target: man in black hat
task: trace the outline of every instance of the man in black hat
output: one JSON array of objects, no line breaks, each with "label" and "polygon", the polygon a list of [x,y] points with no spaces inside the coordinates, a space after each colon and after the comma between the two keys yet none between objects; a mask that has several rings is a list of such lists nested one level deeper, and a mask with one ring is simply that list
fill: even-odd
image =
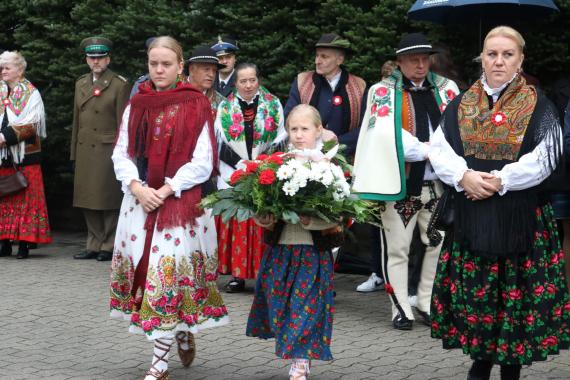
[{"label": "man in black hat", "polygon": [[215,89],[226,98],[234,89],[236,76],[234,68],[236,64],[236,53],[239,49],[236,40],[227,36],[224,37],[218,36],[218,41],[211,47],[215,52],[220,64],[223,65],[219,70],[215,80]]},{"label": "man in black hat", "polygon": [[370,88],[368,95],[366,112],[362,122],[355,159],[353,188],[361,198],[386,202],[386,209],[381,213],[384,227],[381,231],[381,249],[385,286],[393,304],[392,311],[393,325],[395,329],[408,330],[412,328],[414,317],[408,298],[408,258],[414,230],[418,226],[422,243],[427,245],[417,292],[417,311],[424,323],[429,324],[429,319],[431,292],[443,235],[437,231],[428,231],[428,223],[438,198],[442,192],[442,186],[427,160],[430,136],[438,126],[443,109],[460,91],[453,81],[429,72],[429,56],[435,52],[425,36],[417,32],[403,36],[396,51],[397,69],[388,77]]},{"label": "man in black hat", "polygon": [[285,118],[296,105],[303,103],[309,104],[318,109],[325,128],[336,134],[340,143],[347,145],[347,153],[353,154],[355,150],[365,94],[366,84],[363,79],[349,73],[342,65],[350,45],[349,41],[342,38],[336,33],[323,34],[316,44],[315,71],[301,72],[293,81],[287,103],[284,108]]},{"label": "man in black hat", "polygon": [[208,46],[199,46],[192,51],[191,56],[188,61],[188,69],[189,71],[188,82],[193,86],[204,93],[204,94],[210,101],[214,118],[219,104],[224,98],[224,96],[214,89],[214,84],[217,72],[225,67],[224,65],[220,64],[219,59],[213,49]]},{"label": "man in black hat", "polygon": [[110,61],[111,41],[103,37],[91,37],[83,40],[81,46],[91,71],[78,79],[75,84],[74,115],[71,143],[71,160],[75,162],[74,191],[73,206],[81,208],[86,221],[88,233],[86,250],[73,257],[77,259],[91,259],[95,258],[99,261],[111,260],[113,250],[115,231],[121,202],[123,194],[114,173],[111,157],[116,137],[116,132],[129,95],[130,87],[126,79],[108,69]]}]

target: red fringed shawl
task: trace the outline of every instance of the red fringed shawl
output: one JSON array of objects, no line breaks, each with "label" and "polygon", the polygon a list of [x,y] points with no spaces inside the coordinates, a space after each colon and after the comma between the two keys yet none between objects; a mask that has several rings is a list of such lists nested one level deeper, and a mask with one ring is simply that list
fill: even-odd
[{"label": "red fringed shawl", "polygon": [[[213,167],[212,176],[217,175],[218,167],[217,150],[210,103],[202,93],[187,84],[179,83],[174,89],[158,92],[152,89],[150,82],[140,85],[140,91],[132,98],[128,129],[129,133],[128,156],[140,160],[147,160],[146,181],[149,187],[158,189],[164,185],[166,176],[172,179],[180,167],[191,161],[199,137],[206,122],[210,125],[208,129],[213,156]],[[181,198],[171,197],[167,198],[161,207],[148,215],[145,228],[152,231],[155,221],[158,230],[195,223],[195,219],[204,213],[198,206],[201,199],[201,186],[197,186],[182,192]]]}]

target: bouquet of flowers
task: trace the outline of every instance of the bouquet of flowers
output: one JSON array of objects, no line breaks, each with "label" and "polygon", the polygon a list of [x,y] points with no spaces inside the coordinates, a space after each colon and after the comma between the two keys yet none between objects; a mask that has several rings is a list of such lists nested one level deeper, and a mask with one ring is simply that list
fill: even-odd
[{"label": "bouquet of flowers", "polygon": [[380,204],[359,199],[356,195],[351,194],[348,181],[351,171],[351,167],[341,154],[337,154],[332,161],[326,158],[315,161],[310,159],[300,160],[295,152],[287,153],[277,152],[270,155],[261,155],[255,160],[245,162],[245,168],[236,170],[230,178],[231,188],[221,190],[204,198],[200,205],[205,208],[211,208],[214,215],[221,215],[224,222],[235,216],[240,222],[256,215],[272,215],[287,222],[295,224],[299,222],[299,216],[304,215],[318,218],[328,222],[351,218],[362,223],[370,223],[380,226]]}]

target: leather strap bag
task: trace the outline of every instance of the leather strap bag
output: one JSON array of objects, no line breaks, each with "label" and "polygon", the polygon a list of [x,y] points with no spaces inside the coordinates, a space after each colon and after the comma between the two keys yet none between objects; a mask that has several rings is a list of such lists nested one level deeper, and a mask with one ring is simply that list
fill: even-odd
[{"label": "leather strap bag", "polygon": [[16,193],[24,189],[28,186],[28,182],[23,173],[19,169],[15,163],[12,156],[10,149],[8,149],[8,156],[11,158],[15,173],[5,176],[0,176],[0,197],[2,197]]},{"label": "leather strap bag", "polygon": [[455,205],[454,203],[455,191],[456,190],[446,185],[444,191],[437,203],[429,221],[427,231],[427,235],[430,241],[430,246],[436,246],[441,242],[442,237],[439,231],[449,231],[453,226],[455,215]]}]

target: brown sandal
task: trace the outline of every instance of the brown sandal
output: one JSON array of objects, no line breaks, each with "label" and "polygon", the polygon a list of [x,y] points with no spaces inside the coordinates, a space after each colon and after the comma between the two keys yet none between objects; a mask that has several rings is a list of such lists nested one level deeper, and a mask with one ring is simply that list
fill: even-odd
[{"label": "brown sandal", "polygon": [[[176,335],[175,338],[178,344],[178,352],[180,360],[184,367],[189,367],[193,362],[195,358],[196,352],[196,346],[194,336],[192,333],[179,331]],[[186,343],[190,347],[186,350],[181,348],[181,345]]]},{"label": "brown sandal", "polygon": [[161,361],[168,363],[168,359],[164,359],[168,354],[170,350],[170,346],[168,346],[158,339],[155,341],[155,345],[161,345],[166,347],[159,347],[164,353],[159,357],[156,353],[153,358],[156,358],[151,365],[150,369],[145,373],[145,379],[147,375],[148,376],[153,376],[157,380],[169,380],[169,374],[168,370],[161,371],[154,366]]}]

